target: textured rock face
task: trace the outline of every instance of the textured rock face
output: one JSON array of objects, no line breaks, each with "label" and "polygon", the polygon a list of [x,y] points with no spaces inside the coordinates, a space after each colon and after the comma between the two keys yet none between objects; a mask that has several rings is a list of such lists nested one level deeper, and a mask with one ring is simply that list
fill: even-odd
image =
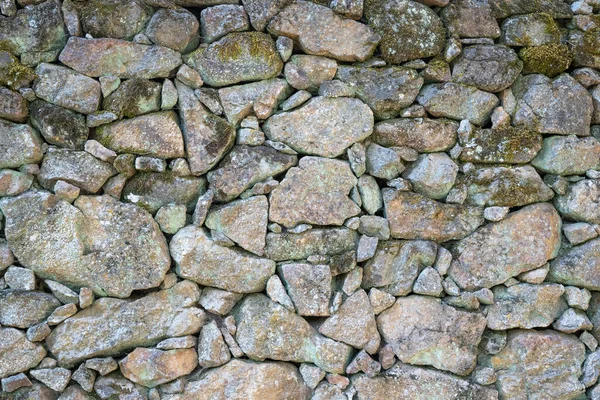
[{"label": "textured rock face", "polygon": [[23,165],[31,163],[38,163],[43,157],[42,140],[37,132],[29,126],[25,124],[18,124],[0,119],[0,168],[17,168]]},{"label": "textured rock face", "polygon": [[600,181],[593,179],[585,179],[567,186],[566,193],[556,196],[554,203],[557,209],[564,216],[572,220],[593,223],[600,223],[600,214],[598,209],[595,205],[595,200],[591,199],[597,199],[600,188]]},{"label": "textured rock face", "polygon": [[153,293],[134,301],[110,298],[99,299],[90,307],[80,312],[55,328],[46,341],[49,350],[63,366],[72,366],[88,358],[113,355],[136,347],[151,346],[168,337],[181,336],[197,333],[205,321],[205,313],[195,306],[201,292],[193,282],[183,281],[169,289]]},{"label": "textured rock face", "polygon": [[600,239],[595,239],[575,247],[565,252],[551,262],[550,269],[548,277],[550,281],[582,287],[592,290],[597,290],[600,285],[600,281],[598,278],[598,272],[600,268]]},{"label": "textured rock face", "polygon": [[412,148],[419,152],[432,152],[449,150],[456,142],[458,123],[449,120],[437,119],[430,119],[418,118],[416,119],[406,118],[384,121],[375,125],[373,134],[371,137],[375,142],[383,146],[404,146]]},{"label": "textured rock face", "polygon": [[23,332],[14,328],[0,328],[0,377],[4,378],[30,369],[36,366],[46,355],[46,351],[42,345],[33,343],[28,340]]}]

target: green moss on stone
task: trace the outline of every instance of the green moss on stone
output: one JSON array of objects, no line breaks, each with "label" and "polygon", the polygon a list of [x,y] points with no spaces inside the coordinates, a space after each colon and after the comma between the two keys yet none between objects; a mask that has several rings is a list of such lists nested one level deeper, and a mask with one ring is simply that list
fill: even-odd
[{"label": "green moss on stone", "polygon": [[567,70],[573,59],[573,56],[567,45],[561,44],[550,44],[524,48],[518,53],[524,64],[523,72],[527,73],[536,73],[543,74],[550,77],[554,77]]},{"label": "green moss on stone", "polygon": [[0,85],[8,87],[13,90],[17,90],[22,87],[28,86],[36,77],[34,70],[21,64],[16,57],[6,51],[0,51]]}]

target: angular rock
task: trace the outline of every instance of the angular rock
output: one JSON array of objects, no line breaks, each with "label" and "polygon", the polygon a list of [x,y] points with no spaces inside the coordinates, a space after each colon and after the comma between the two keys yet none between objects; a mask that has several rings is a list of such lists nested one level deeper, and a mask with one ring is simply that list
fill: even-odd
[{"label": "angular rock", "polygon": [[358,399],[382,399],[397,394],[403,399],[416,399],[420,400],[431,399],[448,400],[463,399],[494,400],[498,399],[498,393],[494,388],[481,386],[459,378],[453,375],[430,369],[416,367],[401,363],[397,363],[382,375],[370,378],[364,374],[356,374],[351,377],[352,384],[357,391]]},{"label": "angular rock", "polygon": [[160,110],[160,99],[162,86],[159,83],[145,79],[136,78],[129,79],[121,83],[118,88],[105,98],[103,102],[103,109],[112,112],[120,118],[125,117],[132,118],[146,113]]},{"label": "angular rock", "polygon": [[510,86],[515,80],[521,71],[523,66],[522,62],[514,51],[508,47],[501,45],[477,45],[464,48],[461,54],[453,63],[452,76],[452,81],[463,84],[474,86],[482,90],[489,92],[498,92]]},{"label": "angular rock", "polygon": [[414,191],[432,199],[441,199],[445,197],[453,186],[457,176],[458,171],[458,167],[446,153],[441,152],[439,153],[423,154],[401,175],[411,183]]},{"label": "angular rock", "polygon": [[511,15],[541,12],[547,13],[554,18],[569,18],[573,15],[568,4],[558,0],[542,0],[538,2],[530,2],[526,0],[490,0],[488,3],[492,10],[492,15],[496,18],[505,18]]},{"label": "angular rock", "polygon": [[109,148],[118,152],[146,155],[162,158],[175,158],[184,156],[184,147],[182,133],[179,128],[176,114],[172,111],[164,111],[123,120],[100,126],[95,130],[94,139]]},{"label": "angular rock", "polygon": [[495,163],[522,164],[530,162],[542,148],[542,136],[535,132],[525,129],[508,126],[488,129],[474,128],[460,134],[459,137],[459,142],[462,147],[462,151],[460,154],[460,161],[479,163]]},{"label": "angular rock", "polygon": [[347,83],[353,88],[357,96],[370,107],[378,119],[387,119],[396,117],[406,108],[412,104],[416,98],[424,81],[415,70],[401,67],[371,68],[348,66],[340,66],[336,75],[337,79]]},{"label": "angular rock", "polygon": [[382,190],[383,195],[385,215],[389,222],[392,237],[404,239],[416,239],[433,240],[437,242],[442,242],[460,239],[468,235],[483,223],[483,210],[478,208],[437,202],[426,197],[415,193],[386,188]]},{"label": "angular rock", "polygon": [[344,301],[338,310],[321,325],[318,330],[322,334],[332,339],[346,343],[356,348],[365,350],[369,353],[373,354],[379,349],[380,339],[373,310],[369,301],[367,294],[364,290],[358,290]]},{"label": "angular rock", "polygon": [[266,196],[255,196],[244,200],[235,201],[222,206],[215,207],[208,213],[205,223],[206,227],[223,233],[241,247],[257,255],[262,256],[264,252],[268,218],[268,202]]},{"label": "angular rock", "polygon": [[517,103],[512,122],[516,126],[521,126],[540,133],[568,135],[589,136],[589,126],[591,122],[593,110],[592,98],[588,91],[573,78],[567,74],[562,74],[553,80],[543,75],[527,75],[516,80],[513,90]]},{"label": "angular rock", "polygon": [[247,84],[223,88],[218,91],[219,98],[228,121],[235,126],[246,117],[253,114],[262,119],[265,119],[272,115],[283,100],[291,94],[293,90],[289,84],[283,79],[271,79]]},{"label": "angular rock", "polygon": [[87,76],[97,77],[110,75],[121,78],[136,78],[151,79],[168,77],[182,62],[180,53],[161,46],[139,44],[117,39],[106,38],[92,39],[87,39],[76,37],[70,37],[59,58],[62,63]]},{"label": "angular rock", "polygon": [[17,168],[26,164],[36,164],[43,159],[43,152],[42,147],[43,141],[37,132],[28,125],[24,124],[18,124],[0,119],[0,168]]},{"label": "angular rock", "polygon": [[238,293],[249,293],[261,291],[265,288],[267,280],[275,271],[275,262],[270,260],[245,254],[237,250],[221,246],[216,243],[207,236],[203,229],[191,225],[180,230],[173,238],[170,246],[171,254],[176,263],[177,272],[181,277],[195,281],[202,285],[214,287]]},{"label": "angular rock", "polygon": [[95,301],[93,305],[81,311],[55,328],[46,340],[49,351],[55,356],[61,366],[70,367],[88,358],[112,355],[137,347],[151,346],[168,337],[182,336],[198,332],[205,321],[205,313],[195,305],[201,292],[194,283],[185,281],[177,284],[171,288],[149,294],[136,300],[128,300],[109,298],[102,298]]},{"label": "angular rock", "polygon": [[546,185],[533,167],[528,165],[517,167],[492,167],[474,168],[464,175],[464,180],[467,190],[467,203],[479,206],[501,206],[514,207],[534,203],[548,201],[554,197],[554,192]]},{"label": "angular rock", "polygon": [[209,183],[209,189],[214,190],[216,201],[228,201],[238,196],[247,189],[251,187],[255,184],[285,171],[297,163],[297,157],[294,155],[285,154],[267,146],[257,146],[237,145],[223,159],[216,168],[209,172],[207,176]]},{"label": "angular rock", "polygon": [[15,122],[26,122],[28,115],[28,102],[18,93],[10,90],[4,87],[0,87],[0,118],[9,120]]},{"label": "angular rock", "polygon": [[192,372],[198,364],[198,358],[195,349],[162,350],[138,347],[119,362],[120,370],[124,377],[134,382],[151,388],[164,383],[169,382]]},{"label": "angular rock", "polygon": [[407,0],[365,0],[364,14],[370,26],[382,37],[379,48],[385,61],[391,64],[399,64],[406,61],[434,56],[442,51],[445,43],[446,31],[442,22],[434,11],[428,7],[418,2]]},{"label": "angular rock", "polygon": [[7,51],[0,51],[0,85],[5,86],[12,90],[16,91],[22,88],[29,87],[31,83],[35,78],[35,72],[30,68],[21,64],[17,58]]},{"label": "angular rock", "polygon": [[117,171],[109,164],[99,160],[87,152],[56,148],[49,148],[43,160],[38,178],[43,187],[47,189],[52,189],[58,180],[63,181],[76,186],[89,193],[97,193],[102,187],[108,178],[116,174]]},{"label": "angular rock", "polygon": [[585,346],[574,336],[548,330],[543,331],[529,330],[509,330],[507,344],[505,348],[490,359],[489,363],[494,369],[498,377],[496,385],[501,398],[524,398],[537,399],[560,398],[576,398],[583,395],[585,388],[579,380],[581,373],[580,367],[585,358]]},{"label": "angular rock", "polygon": [[356,185],[357,181],[346,162],[316,157],[305,157],[300,160],[298,167],[291,168],[282,182],[271,194],[270,200],[269,219],[288,228],[292,228],[301,223],[305,223],[317,225],[342,225],[346,219],[356,215],[360,212],[360,208],[351,200],[347,197],[351,189]]},{"label": "angular rock", "polygon": [[156,212],[165,205],[173,203],[186,205],[188,212],[192,212],[199,197],[204,191],[205,185],[205,179],[200,177],[182,176],[178,176],[170,172],[161,173],[149,172],[138,173],[128,180],[123,190],[123,200],[136,204],[152,213]]},{"label": "angular rock", "polygon": [[0,24],[0,48],[18,56],[29,53],[34,53],[53,52],[59,50],[65,45],[66,37],[66,33],[61,12],[61,3],[57,0],[51,0],[38,5],[34,5],[30,7],[19,9],[15,17],[11,18],[3,18]]},{"label": "angular rock", "polygon": [[596,206],[596,202],[600,195],[600,180],[594,179],[584,179],[574,183],[569,184],[566,191],[563,195],[558,194],[554,201],[555,206],[562,216],[570,220],[592,223],[600,223],[600,209]]},{"label": "angular rock", "polygon": [[192,54],[189,62],[200,74],[204,82],[211,86],[218,87],[230,85],[242,82],[263,80],[275,77],[281,72],[283,65],[273,41],[269,35],[259,32],[234,32],[211,44],[206,48]]},{"label": "angular rock", "polygon": [[439,299],[417,295],[398,298],[393,306],[379,314],[377,318],[378,327],[385,341],[391,345],[397,357],[403,362],[416,365],[427,365],[452,372],[458,375],[468,375],[475,367],[476,362],[477,348],[486,325],[485,317],[481,314],[463,311],[442,303]]},{"label": "angular rock", "polygon": [[275,261],[296,260],[306,259],[312,255],[334,256],[346,253],[355,249],[358,238],[356,231],[345,228],[330,228],[326,229],[312,229],[298,234],[286,233],[267,233],[267,246],[264,253],[271,259]]},{"label": "angular rock", "polygon": [[536,285],[522,283],[510,287],[500,286],[494,287],[494,304],[487,307],[487,325],[489,329],[498,330],[505,330],[515,328],[524,328],[529,329],[549,326],[568,308],[562,297],[565,290],[563,286],[551,283]]},{"label": "angular rock", "polygon": [[199,41],[198,32],[200,25],[196,17],[189,11],[185,9],[170,9],[162,8],[153,14],[152,18],[148,24],[145,31],[146,36],[155,44],[169,48],[182,53],[186,53],[198,45]]},{"label": "angular rock", "polygon": [[557,136],[552,136],[544,139],[541,150],[532,161],[532,165],[544,172],[557,175],[573,175],[584,174],[587,170],[594,169],[600,169],[600,143],[596,138],[592,137],[578,138],[574,135],[565,137]]},{"label": "angular rock", "polygon": [[356,142],[363,140],[371,134],[373,129],[373,116],[370,108],[359,100],[350,98],[337,98],[315,97],[300,108],[292,111],[277,114],[269,118],[263,125],[263,129],[267,137],[272,140],[283,142],[300,153],[325,157],[336,157],[344,153],[346,149]]},{"label": "angular rock", "polygon": [[235,129],[222,118],[210,113],[197,99],[192,89],[176,80],[176,85],[178,92],[181,123],[187,154],[187,158],[192,174],[201,175],[212,169],[233,145],[235,141]]},{"label": "angular rock", "polygon": [[210,368],[222,365],[228,362],[231,358],[229,350],[216,323],[212,321],[202,327],[198,342],[198,357],[200,366],[204,368]]},{"label": "angular rock", "polygon": [[561,34],[558,26],[554,20],[549,14],[543,13],[531,13],[533,14],[516,15],[505,19],[502,24],[502,31],[501,42],[508,46],[538,46],[547,44],[560,43]]},{"label": "angular rock", "polygon": [[479,90],[475,87],[449,82],[445,83],[425,85],[417,98],[418,103],[425,107],[428,113],[436,117],[445,117],[458,120],[468,119],[473,124],[479,126],[484,125],[488,119],[492,111],[499,103],[498,98],[493,94]]},{"label": "angular rock", "polygon": [[463,239],[456,244],[453,250],[455,256],[448,274],[462,289],[473,290],[497,285],[518,274],[538,268],[551,259],[557,256],[560,244],[561,219],[552,205],[545,203],[540,203],[527,206],[511,214],[500,222],[488,224],[468,237]]},{"label": "angular rock", "polygon": [[600,269],[600,239],[594,239],[578,246],[576,246],[566,251],[550,263],[550,270],[548,276],[549,281],[586,288],[592,290],[599,290],[600,286],[600,280],[598,276]]},{"label": "angular rock", "polygon": [[117,398],[126,396],[135,399],[141,399],[146,400],[148,390],[143,386],[136,384],[125,378],[120,373],[116,372],[106,376],[99,377],[94,384],[94,391],[100,398],[104,400],[116,397]]},{"label": "angular rock", "polygon": [[61,304],[55,297],[47,293],[35,291],[13,290],[4,290],[0,292],[0,324],[23,329],[28,328],[43,321],[47,317]]},{"label": "angular rock", "polygon": [[364,61],[372,55],[380,39],[379,35],[375,34],[371,28],[358,22],[342,18],[329,8],[307,1],[298,1],[286,7],[270,21],[267,30],[273,35],[290,37],[298,44],[301,50],[307,54],[326,56],[341,61]]},{"label": "angular rock", "polygon": [[307,90],[313,93],[317,93],[320,86],[323,82],[332,80],[336,74],[337,68],[337,61],[324,57],[300,54],[291,56],[290,60],[286,63],[284,72],[286,79],[291,86],[299,90]]},{"label": "angular rock", "polygon": [[399,146],[409,147],[419,152],[430,152],[445,151],[451,149],[456,142],[457,135],[458,123],[449,120],[443,119],[409,118],[402,118],[391,120],[383,121],[376,124],[371,139],[382,146]]},{"label": "angular rock", "polygon": [[344,374],[345,368],[350,361],[352,347],[324,337],[319,334],[302,318],[261,294],[252,294],[244,298],[233,311],[237,324],[236,339],[241,349],[250,359],[262,361],[267,358],[284,361],[303,362],[311,362],[328,372]]},{"label": "angular rock", "polygon": [[71,377],[71,373],[68,369],[62,368],[44,368],[40,369],[31,370],[30,373],[32,377],[41,382],[51,389],[57,392],[61,392],[65,389],[69,382]]},{"label": "angular rock", "polygon": [[552,324],[553,328],[558,331],[566,333],[574,333],[581,330],[590,330],[594,327],[591,322],[588,318],[584,311],[571,308],[569,308]]},{"label": "angular rock", "polygon": [[101,90],[99,82],[91,78],[81,74],[68,68],[52,64],[42,63],[36,69],[37,78],[33,86],[36,96],[51,103],[85,114],[89,114],[94,112],[99,108],[101,97]]},{"label": "angular rock", "polygon": [[130,40],[139,32],[144,28],[152,15],[152,9],[142,1],[134,0],[92,0],[84,3],[78,2],[72,3],[77,11],[83,31],[95,37],[103,37]]},{"label": "angular rock", "polygon": [[37,129],[48,143],[67,148],[77,150],[82,150],[88,136],[89,129],[86,125],[86,121],[84,116],[67,109],[61,107],[41,100],[37,100],[30,104],[31,120],[32,126]]},{"label": "angular rock", "polygon": [[[10,247],[21,264],[31,269],[41,278],[49,278],[69,285],[90,287],[97,295],[123,297],[129,296],[133,290],[146,289],[158,286],[169,268],[170,262],[165,238],[150,215],[138,207],[122,203],[109,196],[80,196],[73,206],[46,192],[28,192],[18,197],[3,199],[0,208],[6,218],[5,232]],[[56,243],[65,243],[57,249]]]},{"label": "angular rock", "polygon": [[332,289],[332,281],[330,268],[326,265],[314,265],[306,263],[290,263],[279,266],[279,274],[283,283],[287,289],[289,296],[293,302],[298,315],[305,316],[314,316],[316,317],[329,315],[329,306]]},{"label": "angular rock", "polygon": [[241,359],[235,359],[220,367],[207,370],[200,375],[199,379],[188,382],[181,396],[181,400],[207,399],[211,396],[218,398],[230,398],[233,393],[235,398],[243,399],[260,398],[267,398],[275,400],[304,400],[310,397],[311,390],[304,382],[296,367],[289,363],[277,362],[264,362],[258,363],[253,361]]},{"label": "angular rock", "polygon": [[498,38],[502,32],[494,16],[489,2],[483,2],[476,0],[452,0],[450,4],[442,10],[441,15],[444,22],[450,33],[456,35],[461,38]]},{"label": "angular rock", "polygon": [[17,329],[11,328],[0,328],[0,378],[5,378],[18,373],[27,371],[39,364],[41,360],[45,357],[46,351],[41,344],[34,344],[28,340],[23,332]]},{"label": "angular rock", "polygon": [[201,35],[204,42],[209,43],[213,42],[231,32],[245,31],[249,30],[250,26],[246,12],[243,6],[223,4],[203,9],[201,15]]}]

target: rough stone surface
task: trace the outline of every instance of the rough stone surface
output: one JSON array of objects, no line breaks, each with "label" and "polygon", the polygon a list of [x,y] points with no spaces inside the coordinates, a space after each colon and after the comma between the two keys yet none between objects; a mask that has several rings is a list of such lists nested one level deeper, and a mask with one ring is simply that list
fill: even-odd
[{"label": "rough stone surface", "polygon": [[14,328],[0,328],[0,377],[5,378],[12,375],[29,370],[37,365],[46,356],[46,351],[42,345],[33,343],[28,340],[23,332]]},{"label": "rough stone surface", "polygon": [[439,119],[410,118],[392,119],[375,124],[373,135],[371,137],[375,142],[383,146],[404,146],[412,148],[419,152],[427,152],[446,151],[453,147],[456,142],[457,135],[458,123],[449,120]]},{"label": "rough stone surface", "polygon": [[162,350],[143,348],[138,347],[119,362],[119,366],[123,376],[132,381],[147,387],[153,387],[173,380],[181,376],[191,373],[198,364],[198,358],[195,349]]},{"label": "rough stone surface", "polygon": [[37,129],[48,143],[76,150],[82,149],[88,137],[89,130],[84,116],[72,111],[42,100],[37,100],[30,104],[31,120],[32,126]]},{"label": "rough stone surface", "polygon": [[568,185],[565,193],[556,196],[554,203],[558,211],[565,217],[571,220],[593,223],[600,223],[600,213],[596,205],[596,201],[600,188],[600,182],[596,179],[585,179]]},{"label": "rough stone surface", "polygon": [[597,272],[600,267],[600,239],[595,239],[572,248],[560,255],[550,263],[550,270],[548,276],[550,281],[586,288],[592,290],[596,290],[600,285],[600,281],[597,277]]},{"label": "rough stone surface", "polygon": [[0,292],[0,323],[3,325],[18,328],[28,328],[41,322],[53,312],[53,311],[62,304],[53,296],[47,293],[37,291],[17,290],[4,290]]}]

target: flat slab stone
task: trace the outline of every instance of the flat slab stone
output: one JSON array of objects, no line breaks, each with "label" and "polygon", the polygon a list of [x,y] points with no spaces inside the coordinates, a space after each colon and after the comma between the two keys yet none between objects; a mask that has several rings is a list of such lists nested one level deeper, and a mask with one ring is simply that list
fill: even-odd
[{"label": "flat slab stone", "polygon": [[252,294],[243,299],[232,312],[237,324],[236,339],[243,352],[251,359],[261,361],[268,358],[276,360],[298,362],[308,362],[313,363],[328,372],[342,374],[350,360],[352,348],[347,345],[322,336],[303,318],[272,301],[263,294]]},{"label": "flat slab stone", "polygon": [[5,378],[18,373],[27,371],[39,364],[42,359],[46,356],[46,349],[40,344],[36,344],[27,340],[25,333],[15,328],[0,328],[0,378]]},{"label": "flat slab stone", "polygon": [[271,192],[269,215],[270,220],[291,228],[301,223],[305,223],[317,225],[342,225],[346,219],[358,214],[361,209],[348,196],[352,188],[357,184],[357,180],[346,162],[339,160],[334,160],[317,157],[305,157],[300,160],[298,167],[294,167],[289,170],[280,185]]},{"label": "flat slab stone", "polygon": [[357,396],[359,400],[392,398],[418,400],[428,400],[432,399],[441,400],[471,399],[486,400],[498,400],[498,392],[492,387],[481,386],[459,378],[453,375],[430,369],[416,367],[398,362],[393,367],[372,379],[361,373],[351,376],[351,381],[357,392]]},{"label": "flat slab stone", "polygon": [[[128,297],[132,291],[156,287],[161,283],[170,265],[170,261],[166,241],[150,214],[135,205],[124,204],[107,195],[99,196],[80,196],[72,205],[47,192],[27,192],[17,197],[1,199],[0,208],[6,219],[6,237],[10,248],[22,265],[34,271],[39,277],[55,280],[68,285],[91,288],[98,296]],[[56,242],[65,244],[57,247]]]},{"label": "flat slab stone", "polygon": [[179,276],[192,280],[202,285],[214,287],[238,293],[249,293],[263,291],[269,277],[275,273],[275,262],[268,259],[256,257],[232,248],[224,247],[217,244],[210,239],[202,228],[191,225],[178,231],[172,239],[170,246],[171,254],[176,263],[176,271]]},{"label": "flat slab stone", "polygon": [[119,362],[119,366],[121,371],[126,378],[134,382],[151,388],[164,383],[172,381],[182,376],[190,374],[198,364],[198,357],[196,352],[193,348],[169,350],[164,351],[159,349],[138,347]]},{"label": "flat slab stone", "polygon": [[82,150],[88,138],[89,129],[86,124],[86,120],[85,116],[57,105],[41,100],[36,100],[30,104],[31,120],[31,125],[39,131],[47,142],[51,144],[76,150]]},{"label": "flat slab stone", "polygon": [[279,113],[269,118],[263,125],[263,130],[269,139],[285,143],[300,153],[328,157],[337,157],[353,144],[366,138],[372,133],[374,121],[372,112],[369,107],[357,99],[347,98],[314,97],[298,109],[287,112]]},{"label": "flat slab stone", "polygon": [[109,298],[98,299],[89,307],[82,310],[56,327],[46,340],[47,348],[56,358],[61,366],[72,367],[86,359],[114,355],[136,347],[152,346],[166,338],[193,334],[199,331],[205,320],[204,312],[195,306],[200,296],[200,291],[196,284],[188,281],[183,281],[168,289],[149,294],[136,300],[128,300]]},{"label": "flat slab stone", "polygon": [[560,175],[575,175],[584,174],[587,170],[594,169],[600,169],[600,142],[594,137],[577,138],[579,137],[572,135],[567,137],[553,136],[544,139],[541,150],[532,161],[532,165],[543,172]]},{"label": "flat slab stone", "polygon": [[377,318],[378,327],[384,340],[391,345],[396,355],[402,362],[418,365],[427,365],[452,372],[458,375],[468,375],[476,366],[477,348],[486,325],[485,317],[480,313],[467,312],[445,304],[439,299],[431,297],[416,295],[411,295],[407,297],[398,297],[393,306],[379,314]]},{"label": "flat slab stone", "polygon": [[306,54],[320,55],[343,61],[364,61],[373,54],[380,38],[370,27],[356,21],[344,19],[327,7],[306,1],[299,1],[290,5],[274,17],[266,29],[273,35],[291,37]]},{"label": "flat slab stone", "polygon": [[91,77],[114,76],[124,79],[137,78],[152,79],[169,77],[172,71],[176,69],[182,62],[180,53],[162,46],[138,44],[123,40],[107,38],[91,39],[86,39],[72,36],[68,41],[58,59],[64,64],[83,74]]},{"label": "flat slab stone", "polygon": [[311,390],[304,382],[297,368],[292,364],[281,362],[263,362],[259,363],[243,359],[234,359],[222,366],[204,371],[198,379],[187,383],[184,390],[181,394],[181,400],[193,400],[206,398],[209,394],[217,398],[229,398],[233,392],[236,398],[243,399],[258,399],[262,398],[276,400],[305,400],[310,398]]},{"label": "flat slab stone", "polygon": [[306,259],[312,255],[334,256],[346,253],[355,249],[358,238],[358,234],[353,230],[345,228],[333,228],[321,229],[315,228],[298,234],[294,233],[267,233],[265,254],[271,259],[275,261],[297,260]]},{"label": "flat slab stone", "polygon": [[551,204],[545,203],[539,203],[524,207],[518,211],[510,214],[500,222],[488,224],[469,236],[457,242],[453,249],[454,257],[448,275],[462,288],[466,290],[476,290],[482,288],[488,288],[503,283],[508,279],[521,273],[541,267],[549,260],[557,256],[561,241],[560,236],[562,222],[559,215]]},{"label": "flat slab stone", "polygon": [[600,290],[600,239],[595,239],[574,247],[560,255],[550,263],[550,270],[548,274],[548,280],[554,282],[586,288],[592,290]]},{"label": "flat slab stone", "polygon": [[0,293],[0,323],[5,326],[9,326],[24,329],[39,323],[46,319],[56,308],[63,304],[51,294],[38,291],[12,290],[2,290]]},{"label": "flat slab stone", "polygon": [[87,33],[95,37],[104,37],[131,40],[139,32],[143,29],[150,19],[153,10],[147,5],[142,2],[134,0],[92,0],[84,3],[78,2],[72,2],[80,17],[83,32]]},{"label": "flat slab stone", "polygon": [[430,152],[445,151],[450,149],[455,145],[457,138],[458,123],[447,119],[409,118],[401,118],[378,122],[375,126],[371,137],[373,141],[383,146],[388,147],[398,146],[405,147],[409,147],[419,152]]},{"label": "flat slab stone", "polygon": [[42,147],[43,141],[38,132],[26,124],[19,124],[0,119],[0,168],[17,168],[26,164],[36,164],[43,159],[43,151]]},{"label": "flat slab stone", "polygon": [[460,160],[465,162],[482,163],[524,164],[530,162],[542,148],[542,136],[536,132],[525,129],[508,126],[499,128],[483,129],[474,128],[469,131],[459,135],[459,142],[462,147],[462,151],[460,154]]},{"label": "flat slab stone", "polygon": [[441,242],[460,239],[468,235],[483,223],[483,210],[479,208],[438,202],[416,193],[386,188],[382,190],[384,204],[385,216],[389,220],[392,237],[402,239],[420,239]]}]

